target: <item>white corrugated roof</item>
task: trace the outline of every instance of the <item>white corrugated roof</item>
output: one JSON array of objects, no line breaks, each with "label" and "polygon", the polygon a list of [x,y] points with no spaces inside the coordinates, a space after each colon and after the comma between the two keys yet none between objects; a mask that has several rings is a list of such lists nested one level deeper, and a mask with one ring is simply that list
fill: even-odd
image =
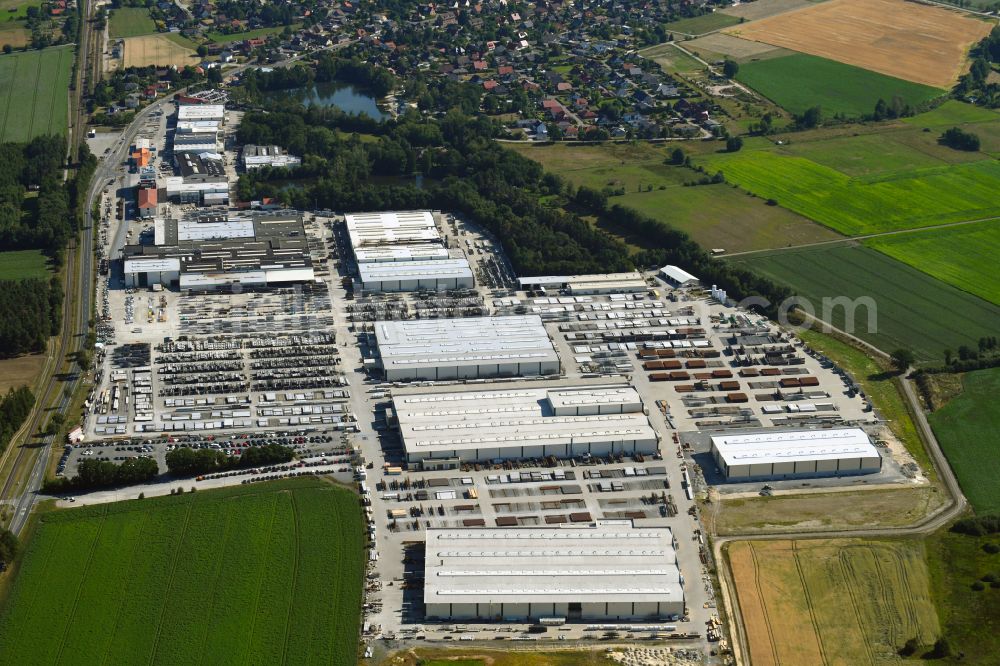
[{"label": "white corrugated roof", "polygon": [[879,458],[879,452],[872,444],[867,434],[860,428],[801,430],[788,431],[778,430],[769,432],[712,436],[712,445],[728,466],[739,465],[868,457]]}]

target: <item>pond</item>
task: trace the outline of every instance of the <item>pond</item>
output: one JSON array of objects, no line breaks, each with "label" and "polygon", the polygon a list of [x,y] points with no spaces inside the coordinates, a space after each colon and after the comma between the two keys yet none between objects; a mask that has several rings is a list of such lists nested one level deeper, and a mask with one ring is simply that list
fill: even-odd
[{"label": "pond", "polygon": [[316,83],[307,88],[303,88],[271,92],[266,95],[273,99],[293,99],[307,105],[313,104],[321,106],[336,107],[347,113],[360,114],[365,114],[377,120],[385,120],[388,116],[378,108],[375,98],[350,84],[330,83]]}]

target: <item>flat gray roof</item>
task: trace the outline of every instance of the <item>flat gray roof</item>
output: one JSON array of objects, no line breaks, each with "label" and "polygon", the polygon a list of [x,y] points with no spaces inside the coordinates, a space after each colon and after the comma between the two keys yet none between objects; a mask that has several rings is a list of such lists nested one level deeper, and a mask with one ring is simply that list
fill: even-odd
[{"label": "flat gray roof", "polygon": [[413,243],[440,242],[440,234],[430,211],[407,211],[405,212],[371,212],[345,214],[345,220],[352,247],[356,249],[386,245],[403,245]]},{"label": "flat gray roof", "polygon": [[571,286],[583,284],[603,284],[608,285],[616,283],[640,281],[646,284],[642,274],[638,272],[628,272],[624,273],[598,274],[563,276],[542,276],[517,278],[521,285],[535,285],[547,287],[554,287]]},{"label": "flat gray roof", "polygon": [[535,315],[521,316],[480,317],[456,319],[385,321],[375,323],[375,331],[383,366],[387,370],[460,365],[474,365],[479,363],[558,362],[558,357],[539,317]]},{"label": "flat gray roof", "polygon": [[861,428],[841,428],[837,429],[796,430],[778,430],[770,432],[712,436],[712,444],[727,466],[854,458],[879,458],[880,454],[872,444],[867,434]]},{"label": "flat gray roof", "polygon": [[[441,451],[530,446],[599,443],[611,441],[656,441],[656,434],[642,410],[641,399],[633,387],[622,384],[576,386],[508,388],[487,390],[477,389],[445,393],[434,392],[395,394],[393,404],[407,454],[428,455]],[[601,402],[587,415],[556,415],[553,405],[557,407],[575,398]],[[605,400],[609,393],[614,393],[615,400]]]},{"label": "flat gray roof", "polygon": [[622,602],[630,601],[683,602],[683,588],[674,550],[671,529],[664,527],[634,527],[631,521],[599,521],[591,525],[530,528],[427,528],[426,533],[424,600],[427,604],[449,603]]},{"label": "flat gray roof", "polygon": [[463,258],[423,261],[414,261],[363,263],[358,266],[360,279],[363,283],[387,281],[402,281],[425,280],[437,278],[443,279],[472,278],[472,270],[467,260]]}]

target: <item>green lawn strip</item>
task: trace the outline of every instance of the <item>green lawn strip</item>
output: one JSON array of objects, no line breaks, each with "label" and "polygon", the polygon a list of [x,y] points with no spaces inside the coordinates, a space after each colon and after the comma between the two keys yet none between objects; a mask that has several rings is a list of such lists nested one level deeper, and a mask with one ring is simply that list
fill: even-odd
[{"label": "green lawn strip", "polygon": [[25,250],[19,251],[0,252],[0,280],[13,280],[33,278],[47,278],[50,274],[47,264],[47,259],[39,250]]},{"label": "green lawn strip", "polygon": [[826,116],[843,115],[849,117],[858,117],[872,113],[879,98],[889,102],[896,96],[912,106],[946,95],[947,91],[907,81],[820,57],[798,53],[790,55],[742,64],[736,78],[792,113],[800,114],[810,107],[820,106]]},{"label": "green lawn strip", "polygon": [[[954,350],[963,343],[975,347],[980,337],[996,334],[996,325],[1000,318],[1000,307],[959,290],[918,270],[869,248],[842,245],[786,250],[732,258],[736,262],[790,287],[813,307],[817,316],[823,317],[824,298],[872,299],[876,307],[874,330],[869,330],[868,310],[859,306],[855,311],[855,321],[849,332],[887,352],[903,347],[912,349],[920,362],[940,362],[945,348]],[[828,313],[833,325],[843,330],[848,324],[844,307],[835,307]]]},{"label": "green lawn strip", "polygon": [[739,24],[741,19],[719,12],[714,12],[699,16],[675,21],[664,24],[664,28],[670,31],[679,32],[686,34],[697,35],[717,30]]},{"label": "green lawn strip", "polygon": [[876,407],[882,418],[888,421],[890,430],[903,444],[929,478],[936,479],[937,474],[932,465],[915,425],[910,411],[898,385],[898,379],[890,372],[887,364],[874,359],[856,347],[835,337],[816,330],[799,331],[799,336],[813,349],[824,354],[846,371],[863,387],[865,393]]},{"label": "green lawn strip", "polygon": [[[1000,485],[996,482],[1000,474],[1000,402],[996,399],[1000,392],[1000,367],[966,373],[963,378],[963,392],[929,416],[929,420],[966,497],[977,512],[1000,512]],[[1000,559],[998,559],[998,573],[1000,573]]]},{"label": "green lawn strip", "polygon": [[997,111],[955,100],[948,100],[939,106],[927,112],[905,119],[904,122],[920,127],[942,127],[972,123],[993,122],[1000,120],[1000,115]]},{"label": "green lawn strip", "polygon": [[997,262],[1000,255],[1000,219],[944,228],[881,237],[865,240],[866,245],[916,268],[955,287],[996,304],[1000,304],[1000,271],[996,270]]}]

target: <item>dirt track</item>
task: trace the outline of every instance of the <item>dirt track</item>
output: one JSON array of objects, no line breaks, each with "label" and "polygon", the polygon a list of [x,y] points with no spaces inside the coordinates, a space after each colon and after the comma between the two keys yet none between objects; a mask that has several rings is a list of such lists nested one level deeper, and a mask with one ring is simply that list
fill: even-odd
[{"label": "dirt track", "polygon": [[827,58],[902,79],[944,89],[950,88],[967,66],[966,54],[970,45],[985,37],[993,26],[989,23],[964,16],[957,11],[897,0],[830,0],[825,2],[731,28],[723,32],[744,38]]}]

